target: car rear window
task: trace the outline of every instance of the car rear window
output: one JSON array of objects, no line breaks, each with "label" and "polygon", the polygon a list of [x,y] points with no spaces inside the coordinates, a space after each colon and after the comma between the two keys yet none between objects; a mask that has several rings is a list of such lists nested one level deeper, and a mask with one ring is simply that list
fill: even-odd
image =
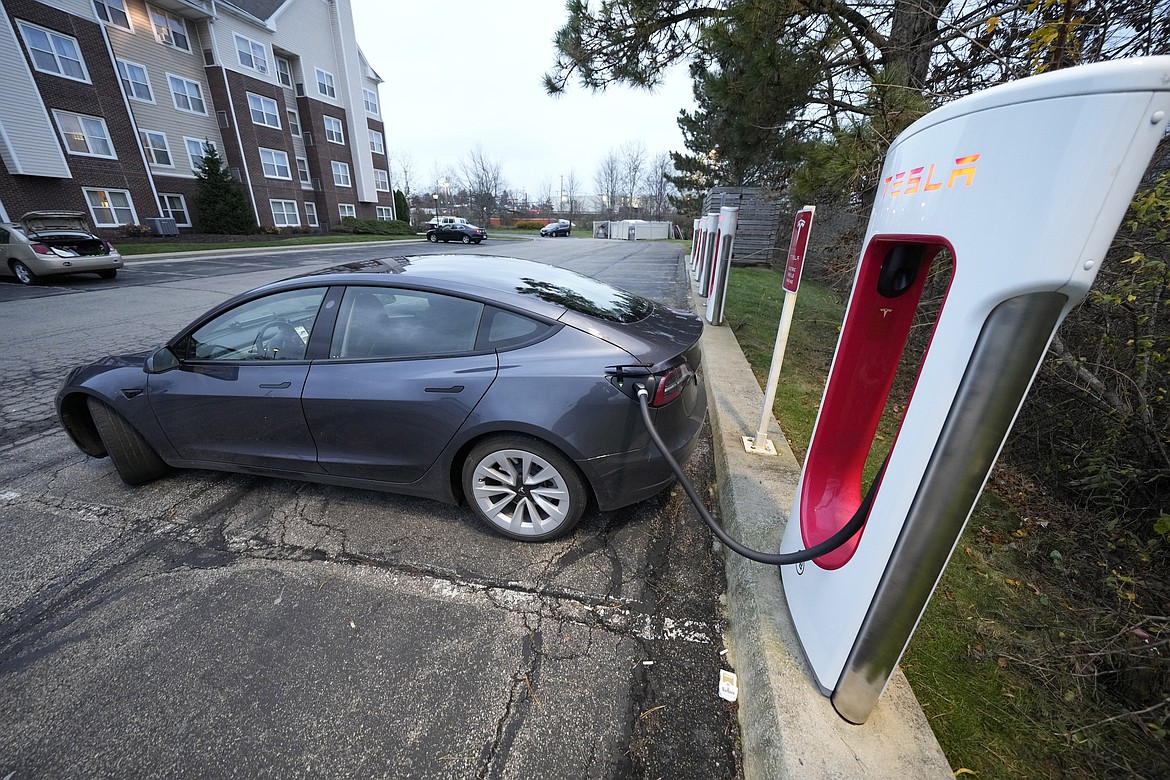
[{"label": "car rear window", "polygon": [[523,286],[518,289],[521,294],[532,295],[546,301],[557,304],[576,312],[611,322],[626,324],[640,321],[648,316],[653,309],[653,303],[645,298],[582,275],[564,271],[563,274],[552,274],[542,279],[522,278]]}]

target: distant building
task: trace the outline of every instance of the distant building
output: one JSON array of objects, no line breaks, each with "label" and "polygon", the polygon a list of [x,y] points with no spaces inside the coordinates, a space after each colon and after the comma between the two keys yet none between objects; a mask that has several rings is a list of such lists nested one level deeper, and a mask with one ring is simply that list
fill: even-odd
[{"label": "distant building", "polygon": [[31,210],[64,209],[88,212],[98,230],[145,223],[153,217],[171,217],[181,230],[196,225],[194,161],[202,156],[205,143],[214,144],[248,195],[259,225],[326,227],[345,217],[394,219],[394,205],[378,87],[381,82],[356,44],[350,0],[0,0],[0,60],[5,66],[0,91],[6,111],[0,112],[0,220],[14,219]]}]

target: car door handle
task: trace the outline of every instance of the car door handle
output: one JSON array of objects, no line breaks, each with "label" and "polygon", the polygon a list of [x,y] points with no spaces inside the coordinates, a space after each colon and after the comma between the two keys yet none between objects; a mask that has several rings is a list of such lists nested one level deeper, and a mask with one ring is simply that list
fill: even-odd
[{"label": "car door handle", "polygon": [[291,386],[291,381],[286,381],[281,383],[273,383],[267,384],[263,383],[259,385],[260,388],[265,389],[285,389]]},{"label": "car door handle", "polygon": [[464,386],[460,385],[454,385],[447,387],[428,387],[424,389],[425,392],[432,393],[459,393],[464,390]]}]

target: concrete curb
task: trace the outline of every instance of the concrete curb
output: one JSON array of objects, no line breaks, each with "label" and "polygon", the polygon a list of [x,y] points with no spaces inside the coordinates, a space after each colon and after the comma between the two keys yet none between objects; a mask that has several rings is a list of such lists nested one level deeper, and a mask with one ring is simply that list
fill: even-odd
[{"label": "concrete curb", "polygon": [[[745,778],[951,778],[953,773],[913,693],[901,672],[897,672],[867,723],[858,727],[843,720],[815,684],[789,616],[777,568],[753,562],[725,550],[729,617],[727,644],[738,678],[743,764]],[[776,458],[746,453],[741,436],[756,434],[764,395],[730,327],[706,326],[703,332],[704,368],[708,389],[721,522],[730,535],[755,549],[778,551],[799,478],[799,465],[774,419],[768,434],[778,449]]]}]

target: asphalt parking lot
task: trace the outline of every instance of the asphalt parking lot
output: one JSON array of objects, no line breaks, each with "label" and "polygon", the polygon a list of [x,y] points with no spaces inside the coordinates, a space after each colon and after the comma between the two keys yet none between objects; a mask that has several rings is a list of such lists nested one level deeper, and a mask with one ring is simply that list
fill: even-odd
[{"label": "asphalt parking lot", "polygon": [[[235,292],[305,269],[387,253],[384,249],[351,246],[340,250],[135,262],[113,283],[81,278],[32,289],[0,283],[0,398],[0,556],[0,778],[124,776],[167,777],[733,777],[739,773],[735,708],[716,695],[725,617],[725,580],[708,533],[678,489],[621,512],[589,514],[570,537],[543,545],[518,544],[486,532],[465,509],[385,494],[207,472],[183,472],[134,490],[121,484],[108,461],[87,459],[57,430],[51,398],[68,367],[109,352],[151,347],[205,308]],[[545,238],[534,242],[486,243],[471,250],[553,261],[682,308],[689,288],[677,244]],[[706,436],[688,468],[702,491],[711,489],[711,442]],[[392,252],[438,250],[414,243]]]}]

